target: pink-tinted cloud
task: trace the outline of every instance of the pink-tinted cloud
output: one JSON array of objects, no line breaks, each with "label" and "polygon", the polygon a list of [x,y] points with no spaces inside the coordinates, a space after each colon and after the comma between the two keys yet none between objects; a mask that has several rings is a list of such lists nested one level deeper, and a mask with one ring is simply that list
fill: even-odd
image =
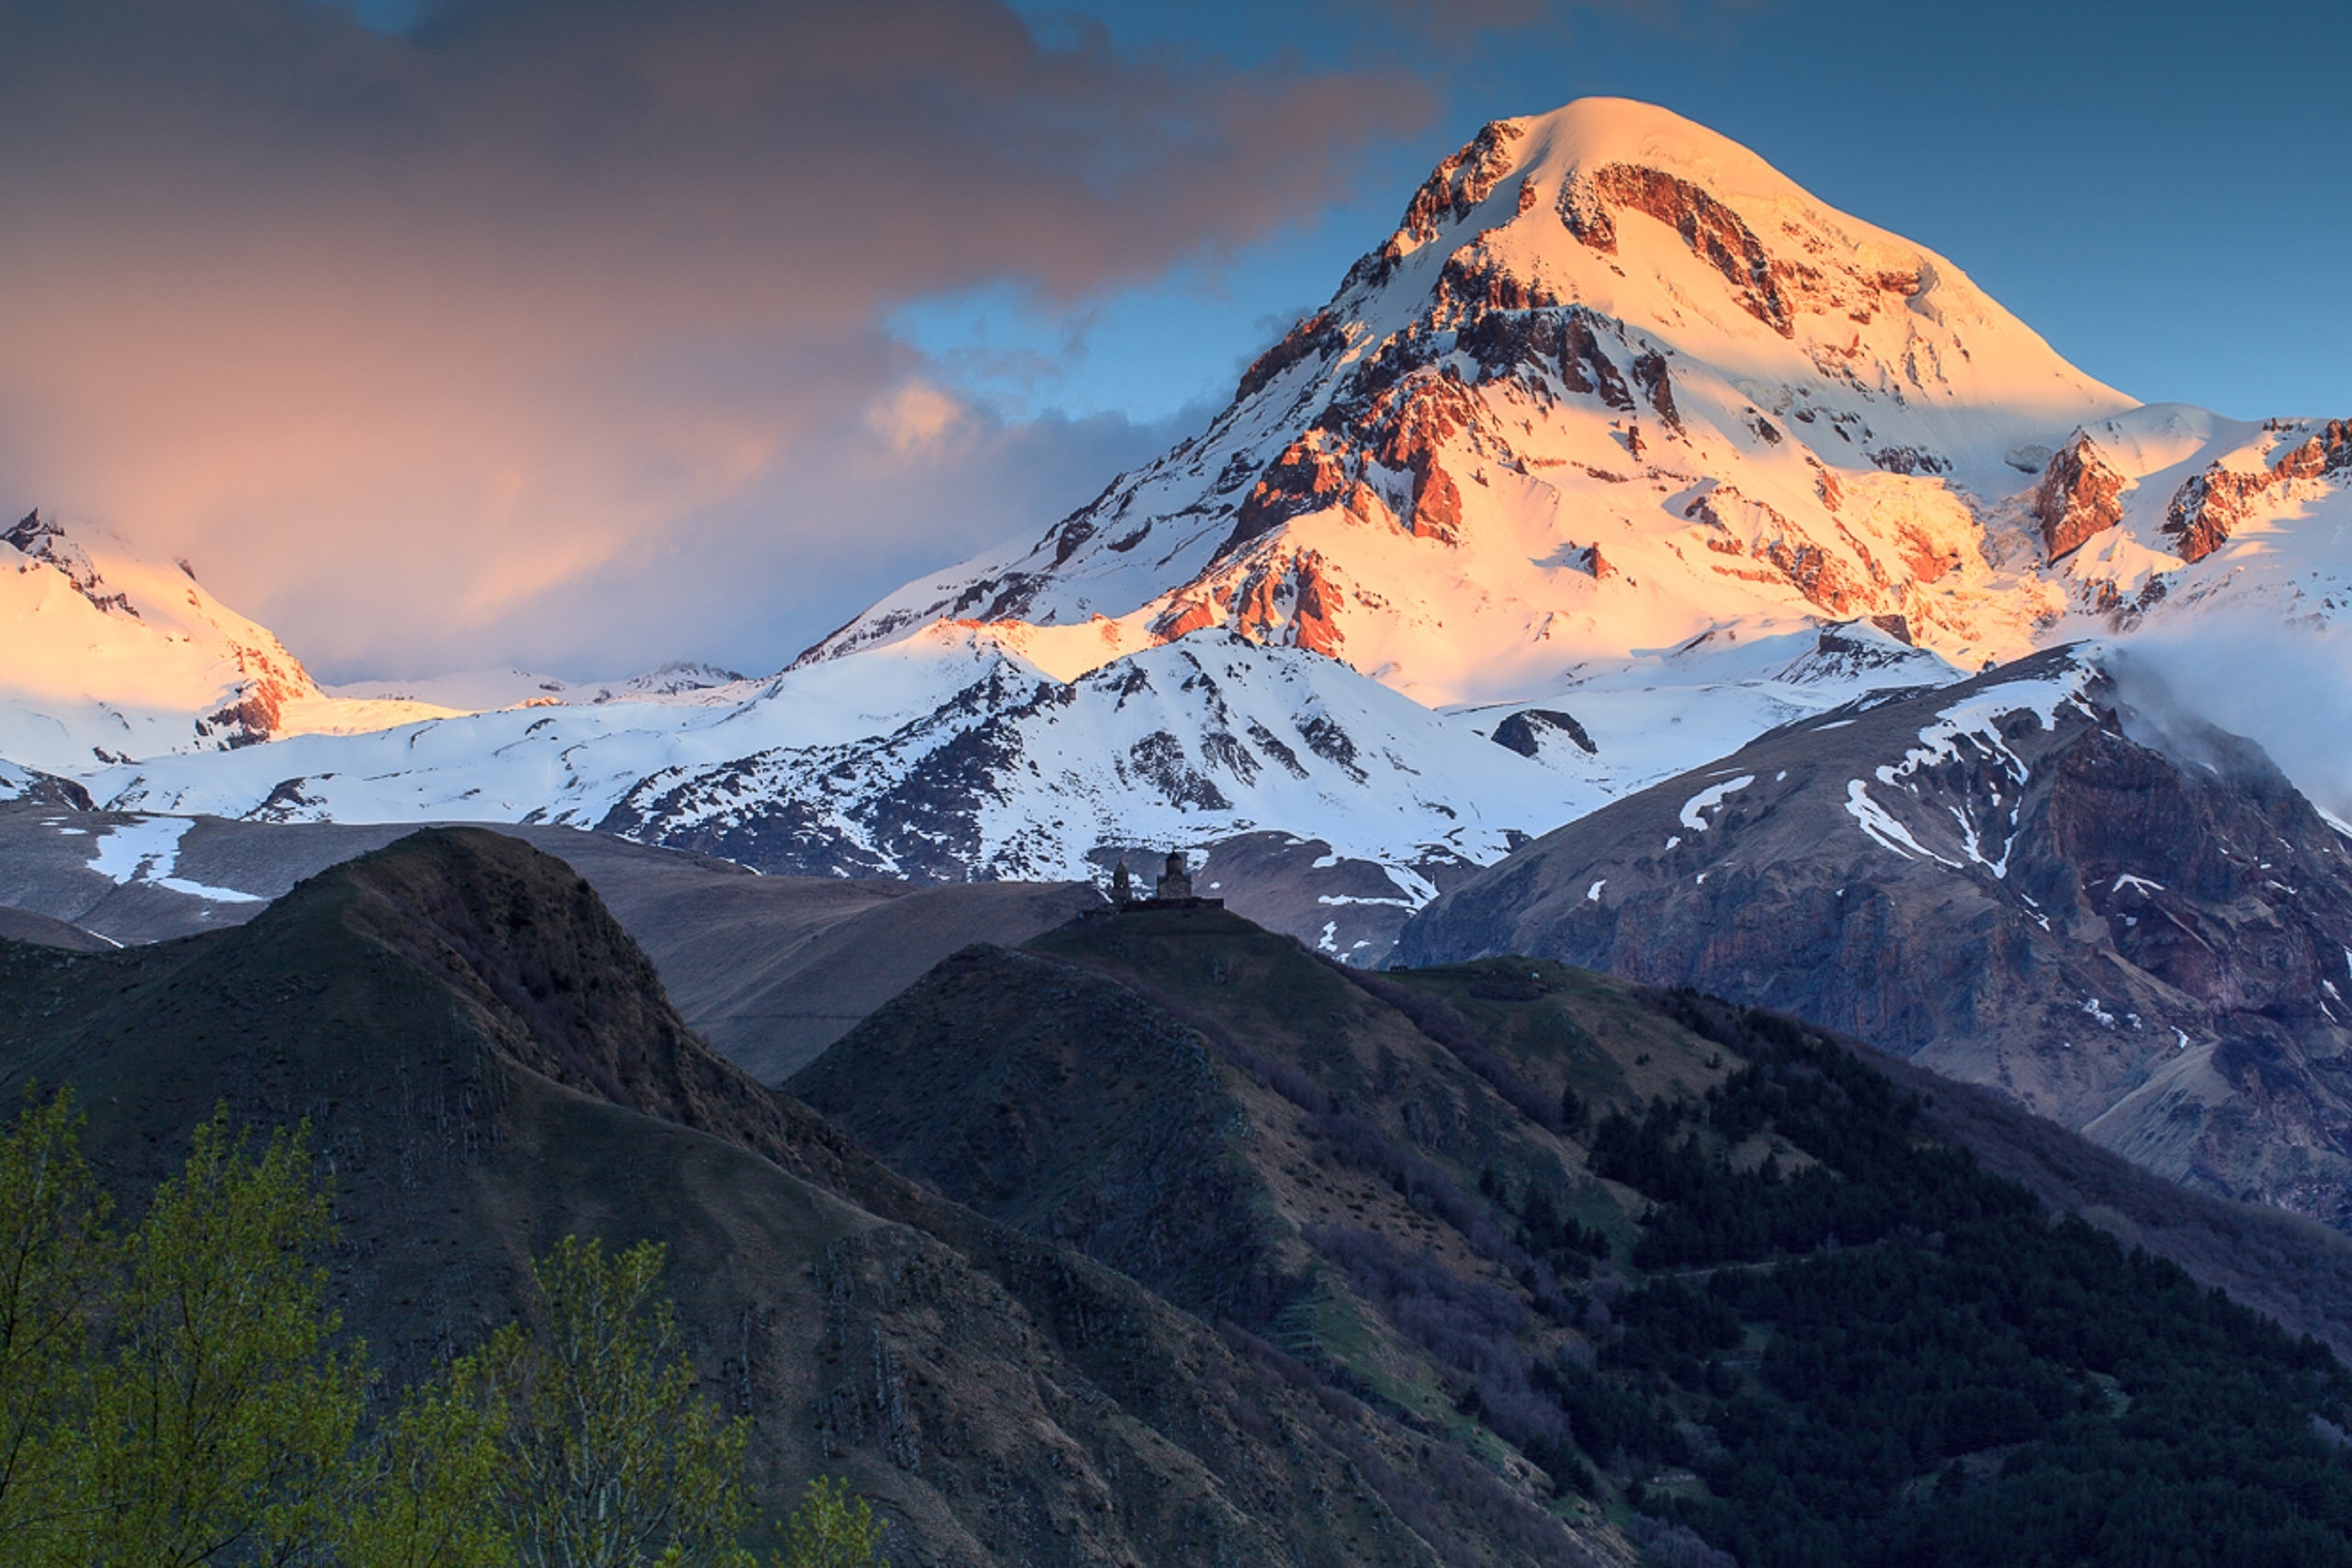
[{"label": "pink-tinted cloud", "polygon": [[[88,512],[206,567],[209,581],[330,670],[532,657],[579,667],[686,652],[771,658],[897,574],[978,545],[1009,524],[1007,498],[1097,488],[1089,464],[1136,455],[1136,434],[1100,424],[1009,432],[944,400],[876,321],[902,299],[1002,276],[1068,299],[1254,240],[1332,196],[1360,146],[1419,120],[1422,96],[1394,77],[1233,70],[1192,56],[1125,57],[1098,37],[1048,49],[989,0],[773,5],[740,0],[485,0],[441,6],[411,35],[382,36],[311,0],[0,0],[0,498]],[[1022,475],[976,505],[974,484]]]}]

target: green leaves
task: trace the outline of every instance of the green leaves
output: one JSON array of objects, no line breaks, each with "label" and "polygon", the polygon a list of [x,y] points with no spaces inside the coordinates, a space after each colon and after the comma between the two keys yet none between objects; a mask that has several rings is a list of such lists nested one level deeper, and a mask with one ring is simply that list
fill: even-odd
[{"label": "green leaves", "polygon": [[[532,1269],[537,1297],[529,1325],[513,1324],[417,1387],[362,1436],[368,1373],[362,1344],[341,1342],[317,1256],[335,1239],[329,1196],[314,1178],[302,1132],[275,1134],[257,1150],[218,1112],[197,1131],[186,1168],[160,1187],[134,1230],[119,1235],[79,1146],[70,1095],[41,1101],[28,1090],[24,1111],[0,1134],[0,1568],[103,1563],[118,1568],[317,1563],[368,1568],[752,1568],[741,1539],[753,1518],[743,1479],[750,1423],[722,1420],[700,1392],[661,1281],[664,1249],[648,1241],[612,1254],[598,1241],[567,1237]],[[888,1568],[876,1553],[884,1526],[838,1482],[819,1480],[786,1525],[785,1568]]]},{"label": "green leaves", "polygon": [[515,1558],[501,1500],[508,1414],[503,1392],[482,1356],[460,1357],[428,1383],[410,1391],[394,1416],[351,1461],[349,1501],[334,1541],[337,1560],[352,1568],[503,1568]]},{"label": "green leaves", "polygon": [[502,1501],[518,1562],[529,1568],[624,1568],[639,1563],[718,1564],[749,1562],[735,1544],[752,1517],[741,1480],[749,1422],[721,1423],[698,1393],[692,1366],[679,1351],[673,1308],[657,1292],[664,1249],[648,1241],[610,1256],[599,1242],[572,1236],[534,1267],[541,1318],[529,1335],[511,1326],[494,1338],[483,1356],[505,1394],[510,1418],[500,1447],[506,1476]]},{"label": "green leaves", "polygon": [[108,1207],[77,1146],[78,1117],[67,1093],[41,1104],[28,1085],[23,1112],[0,1138],[0,1562],[24,1562],[58,1530],[75,1500],[64,1449],[74,1427],[65,1419],[84,1384],[91,1314],[116,1267],[116,1247],[107,1232]]},{"label": "green leaves", "polygon": [[878,1553],[885,1526],[876,1519],[869,1505],[831,1477],[819,1477],[809,1484],[802,1501],[786,1523],[786,1543],[775,1568],[889,1568],[888,1561]]},{"label": "green leaves", "polygon": [[127,1246],[122,1283],[106,1318],[109,1348],[85,1396],[85,1440],[77,1458],[83,1492],[96,1505],[76,1521],[73,1535],[91,1561],[188,1566],[232,1554],[279,1562],[300,1555],[327,1533],[328,1497],[357,1427],[367,1378],[362,1347],[329,1348],[340,1322],[324,1305],[325,1273],[309,1256],[334,1237],[328,1201],[313,1181],[300,1134],[274,1134],[257,1158],[228,1131],[224,1110],[198,1130],[187,1168],[163,1185]]}]

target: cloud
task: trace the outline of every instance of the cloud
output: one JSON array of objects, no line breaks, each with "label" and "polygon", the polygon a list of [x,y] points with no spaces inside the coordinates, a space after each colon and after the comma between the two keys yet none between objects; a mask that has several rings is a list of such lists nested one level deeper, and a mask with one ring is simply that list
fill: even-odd
[{"label": "cloud", "polygon": [[2181,715],[2257,742],[2301,793],[2340,822],[2352,823],[2352,634],[2342,628],[2289,625],[2249,612],[2225,612],[2199,616],[2190,624],[2143,631],[2108,649],[2103,660],[2127,699],[2140,707],[2162,733],[2184,728],[2171,723]]},{"label": "cloud", "polygon": [[1009,278],[1049,299],[1077,300],[1250,244],[1340,194],[1362,147],[1421,123],[1425,96],[1397,76],[1227,66],[1188,53],[1125,54],[1084,28],[1046,46],[989,0],[757,4],[750,0],[470,0],[422,7],[406,32],[376,31],[313,0],[85,0],[0,9],[0,487],[17,502],[84,512],[176,554],[331,673],[532,657],[559,666],[698,654],[774,664],[895,578],[1027,525],[1006,503],[1074,503],[1157,435],[1114,421],[1004,428],[953,403],[884,323],[903,300]]},{"label": "cloud", "polygon": [[1688,37],[1720,32],[1744,17],[1770,9],[1779,0],[1323,0],[1317,10],[1340,22],[1375,18],[1394,32],[1389,39],[1367,39],[1374,48],[1403,39],[1418,49],[1463,57],[1495,39],[1540,34],[1555,40],[1576,34],[1586,20],[1611,16],[1636,22],[1658,33]]},{"label": "cloud", "polygon": [[915,378],[903,384],[869,410],[867,425],[885,439],[894,452],[903,457],[934,448],[966,422],[967,411],[956,398],[923,380]]}]

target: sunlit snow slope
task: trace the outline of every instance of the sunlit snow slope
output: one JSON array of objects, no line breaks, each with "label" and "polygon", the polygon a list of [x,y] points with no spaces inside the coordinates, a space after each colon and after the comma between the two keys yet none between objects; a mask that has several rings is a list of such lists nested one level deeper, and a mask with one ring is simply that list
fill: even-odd
[{"label": "sunlit snow slope", "polygon": [[130,757],[238,748],[291,734],[377,731],[447,711],[413,701],[355,700],[328,696],[272,632],[213,600],[186,562],[156,560],[102,529],[78,523],[71,532],[37,512],[0,533],[0,756],[45,771],[74,773]]}]

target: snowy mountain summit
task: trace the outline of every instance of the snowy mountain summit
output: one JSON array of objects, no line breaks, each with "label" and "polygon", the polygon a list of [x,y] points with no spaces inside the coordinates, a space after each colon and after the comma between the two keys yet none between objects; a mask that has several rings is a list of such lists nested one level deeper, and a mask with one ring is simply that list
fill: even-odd
[{"label": "snowy mountain summit", "polygon": [[1726,631],[1871,617],[1966,669],[2023,654],[2066,607],[2021,516],[1996,525],[1996,503],[2037,478],[2079,427],[2125,412],[2132,400],[2075,370],[1941,255],[1826,207],[1747,150],[1664,109],[1596,98],[1537,118],[1495,121],[1430,174],[1385,242],[1355,264],[1330,301],[1256,361],[1215,423],[1045,534],[895,592],[804,657],[836,658],[947,615],[993,623],[1030,658],[1065,675],[1211,625],[1329,654],[1430,704],[1522,698],[1561,686],[1579,666]]}]

